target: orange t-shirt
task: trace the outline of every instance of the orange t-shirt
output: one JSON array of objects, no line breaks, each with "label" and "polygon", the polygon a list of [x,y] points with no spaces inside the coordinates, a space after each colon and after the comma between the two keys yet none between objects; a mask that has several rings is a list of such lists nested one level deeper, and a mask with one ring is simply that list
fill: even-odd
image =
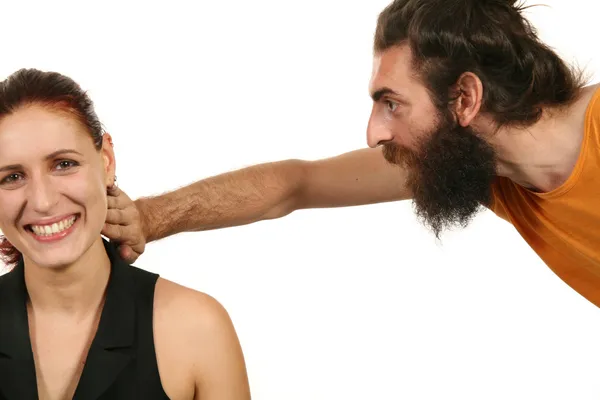
[{"label": "orange t-shirt", "polygon": [[490,208],[495,214],[511,223],[543,261],[567,284],[600,308],[600,90],[597,90],[587,107],[585,118],[585,131],[579,158],[571,175],[566,182],[556,189],[545,193],[536,193],[526,189],[506,178],[498,177],[493,185],[493,200]]}]

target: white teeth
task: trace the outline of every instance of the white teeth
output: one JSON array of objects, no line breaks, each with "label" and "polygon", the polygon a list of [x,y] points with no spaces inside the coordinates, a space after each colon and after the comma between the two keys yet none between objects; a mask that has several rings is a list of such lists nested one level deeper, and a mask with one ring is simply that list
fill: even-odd
[{"label": "white teeth", "polygon": [[39,236],[45,236],[55,234],[65,230],[72,226],[75,221],[75,216],[73,216],[68,218],[57,223],[53,223],[52,225],[30,225],[34,233]]}]

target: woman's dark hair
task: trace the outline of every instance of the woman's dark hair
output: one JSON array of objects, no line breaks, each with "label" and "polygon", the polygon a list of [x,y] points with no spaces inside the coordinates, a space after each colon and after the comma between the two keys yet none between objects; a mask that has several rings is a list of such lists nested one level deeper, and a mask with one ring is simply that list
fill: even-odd
[{"label": "woman's dark hair", "polygon": [[406,42],[411,50],[415,71],[430,93],[434,104],[441,110],[447,108],[453,97],[451,90],[463,73],[469,71],[478,76],[483,85],[482,111],[490,114],[499,127],[506,125],[529,126],[538,121],[545,107],[560,109],[576,100],[585,82],[581,72],[569,67],[552,49],[540,41],[534,28],[522,14],[525,7],[514,0],[395,0],[382,11],[378,18],[374,42],[374,52],[381,52]]},{"label": "woman's dark hair", "polygon": [[[56,112],[65,113],[74,118],[87,129],[97,150],[102,148],[103,135],[104,131],[93,107],[93,103],[84,90],[74,81],[70,78],[55,72],[46,72],[35,69],[22,69],[13,73],[4,81],[0,83],[0,120],[16,111],[22,107],[33,105],[41,106]],[[4,236],[0,236],[0,258],[9,268],[13,267],[22,259],[22,255]]]}]

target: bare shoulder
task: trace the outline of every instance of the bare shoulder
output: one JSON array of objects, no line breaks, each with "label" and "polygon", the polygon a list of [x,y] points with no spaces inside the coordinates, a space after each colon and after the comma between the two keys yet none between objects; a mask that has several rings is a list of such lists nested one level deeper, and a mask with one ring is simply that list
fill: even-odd
[{"label": "bare shoulder", "polygon": [[165,390],[171,399],[201,399],[246,400],[250,398],[248,381],[243,353],[232,321],[224,306],[211,296],[165,279],[159,278],[156,284],[154,306],[154,326],[156,351],[159,371]]},{"label": "bare shoulder", "polygon": [[[156,285],[155,296],[155,311],[169,311],[169,318],[174,319],[170,322],[176,322],[186,324],[199,324],[206,328],[210,327],[214,324],[230,323],[228,314],[224,307],[214,298],[207,294],[176,283],[163,278],[159,278]],[[194,318],[187,318],[190,313],[195,313]],[[185,311],[184,315],[180,311]]]}]

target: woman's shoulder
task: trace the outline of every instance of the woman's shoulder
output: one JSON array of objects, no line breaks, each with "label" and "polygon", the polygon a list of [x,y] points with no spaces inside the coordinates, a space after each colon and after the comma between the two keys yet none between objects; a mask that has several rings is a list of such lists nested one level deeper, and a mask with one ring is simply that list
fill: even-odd
[{"label": "woman's shoulder", "polygon": [[[231,319],[224,306],[213,297],[207,294],[159,277],[156,283],[154,305],[154,324],[156,352],[160,375],[167,392],[172,388],[171,393],[184,388],[189,389],[191,384],[198,391],[200,381],[208,382],[225,380],[238,385],[242,392],[247,384],[245,365],[240,344]],[[179,396],[169,396],[174,399]],[[214,362],[220,360],[219,364]]]},{"label": "woman's shoulder", "polygon": [[205,293],[182,285],[166,279],[159,277],[156,283],[154,304],[155,313],[160,312],[166,313],[160,317],[169,318],[169,322],[195,329],[213,329],[215,324],[230,324],[230,319],[228,313],[222,304],[215,298]]}]

